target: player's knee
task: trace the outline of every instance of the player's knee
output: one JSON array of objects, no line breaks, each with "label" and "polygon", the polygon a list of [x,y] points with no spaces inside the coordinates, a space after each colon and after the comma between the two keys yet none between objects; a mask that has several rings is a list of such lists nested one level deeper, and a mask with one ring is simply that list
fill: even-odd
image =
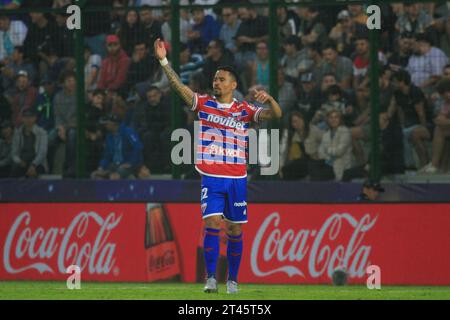
[{"label": "player's knee", "polygon": [[241,224],[233,224],[229,223],[227,227],[227,234],[233,236],[237,236],[241,235],[242,231],[242,227]]},{"label": "player's knee", "polygon": [[207,228],[220,229],[221,219],[221,217],[219,216],[212,216],[205,219],[205,224]]}]

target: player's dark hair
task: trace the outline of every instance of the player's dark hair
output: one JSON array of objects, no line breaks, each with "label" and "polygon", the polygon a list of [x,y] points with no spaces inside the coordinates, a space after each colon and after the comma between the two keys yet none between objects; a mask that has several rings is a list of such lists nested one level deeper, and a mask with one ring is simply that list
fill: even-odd
[{"label": "player's dark hair", "polygon": [[239,77],[236,71],[232,66],[227,65],[225,66],[219,66],[217,69],[217,71],[226,71],[230,73],[233,77],[236,82],[238,82]]}]

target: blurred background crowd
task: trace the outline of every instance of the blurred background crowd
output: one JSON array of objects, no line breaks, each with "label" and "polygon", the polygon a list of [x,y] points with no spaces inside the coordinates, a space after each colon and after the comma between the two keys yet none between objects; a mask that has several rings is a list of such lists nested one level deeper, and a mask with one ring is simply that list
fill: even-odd
[{"label": "blurred background crowd", "polygon": [[[369,171],[371,99],[369,69],[370,44],[366,23],[368,18],[363,5],[298,5],[287,2],[277,8],[278,44],[270,43],[268,7],[245,7],[246,1],[182,0],[180,4],[221,5],[241,3],[242,7],[180,9],[180,79],[195,92],[209,93],[216,68],[221,65],[233,65],[240,73],[239,86],[234,98],[252,102],[255,91],[261,89],[269,90],[270,75],[269,46],[278,45],[278,100],[284,112],[280,127],[281,180],[347,181],[368,176]],[[86,135],[87,175],[94,179],[148,179],[153,174],[170,173],[171,95],[168,81],[154,56],[153,43],[158,38],[163,39],[170,54],[172,49],[171,8],[153,8],[169,4],[161,0],[88,0],[84,14],[85,62]],[[75,178],[77,111],[74,33],[66,28],[67,15],[63,9],[73,2],[69,0],[39,1],[3,0],[0,4],[0,178],[21,177],[36,178],[43,175],[58,175],[65,178]],[[382,175],[400,175],[408,171],[427,174],[447,174],[450,154],[450,21],[447,2],[381,4],[382,26],[378,44],[380,148]],[[181,125],[192,132],[196,116],[185,106]],[[184,178],[197,178],[191,165],[182,169]],[[257,167],[249,167],[252,178],[260,178]],[[46,14],[36,8],[52,8],[61,10]],[[26,13],[14,9],[30,9]],[[249,3],[263,3],[258,0]]]}]

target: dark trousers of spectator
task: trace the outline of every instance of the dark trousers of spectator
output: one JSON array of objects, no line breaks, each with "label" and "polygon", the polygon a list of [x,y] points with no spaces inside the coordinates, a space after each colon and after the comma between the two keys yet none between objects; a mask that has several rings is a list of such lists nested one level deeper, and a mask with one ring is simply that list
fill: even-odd
[{"label": "dark trousers of spectator", "polygon": [[94,171],[98,168],[102,155],[103,151],[103,142],[99,139],[98,139],[94,141],[87,139],[86,142],[87,157],[86,164],[86,170],[90,173]]},{"label": "dark trousers of spectator", "polygon": [[308,174],[308,159],[306,158],[300,158],[302,159],[298,159],[287,162],[285,166],[282,168],[283,178],[285,180],[299,180],[305,178]]},{"label": "dark trousers of spectator", "polygon": [[[24,167],[21,166],[17,164],[14,164],[12,167],[10,177],[17,178],[21,177],[25,177],[27,172],[30,165],[31,164],[28,164]],[[41,165],[40,165],[36,167],[36,171],[38,175],[38,176],[45,173],[45,168]]]},{"label": "dark trousers of spectator", "polygon": [[52,172],[54,164],[54,156],[57,149],[60,143],[65,143],[65,156],[63,170],[63,176],[67,178],[74,178],[76,175],[76,128],[70,128],[66,130],[66,140],[62,141],[58,135],[57,129],[52,130],[49,134],[49,138],[48,157],[50,167]]},{"label": "dark trousers of spectator", "polygon": [[170,130],[165,130],[161,132],[148,131],[144,133],[143,138],[144,149],[143,151],[144,161],[146,165],[151,171],[156,173],[169,172],[170,170]]},{"label": "dark trousers of spectator", "polygon": [[333,167],[329,165],[323,160],[310,160],[308,166],[308,170],[311,182],[312,181],[325,181],[334,180],[335,178]]},{"label": "dark trousers of spectator", "polygon": [[363,166],[358,166],[350,168],[344,171],[344,172],[342,180],[344,182],[350,182],[354,179],[359,178],[366,178],[368,177],[368,173],[365,169],[365,165],[361,165]]}]

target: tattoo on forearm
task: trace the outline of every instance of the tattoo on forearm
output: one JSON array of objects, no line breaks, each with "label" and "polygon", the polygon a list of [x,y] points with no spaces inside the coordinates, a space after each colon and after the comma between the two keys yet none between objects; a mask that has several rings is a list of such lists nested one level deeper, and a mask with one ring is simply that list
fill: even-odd
[{"label": "tattoo on forearm", "polygon": [[189,106],[192,104],[194,92],[182,83],[180,79],[176,73],[170,66],[171,65],[167,65],[162,67],[169,81],[171,86],[179,95],[185,103]]}]

